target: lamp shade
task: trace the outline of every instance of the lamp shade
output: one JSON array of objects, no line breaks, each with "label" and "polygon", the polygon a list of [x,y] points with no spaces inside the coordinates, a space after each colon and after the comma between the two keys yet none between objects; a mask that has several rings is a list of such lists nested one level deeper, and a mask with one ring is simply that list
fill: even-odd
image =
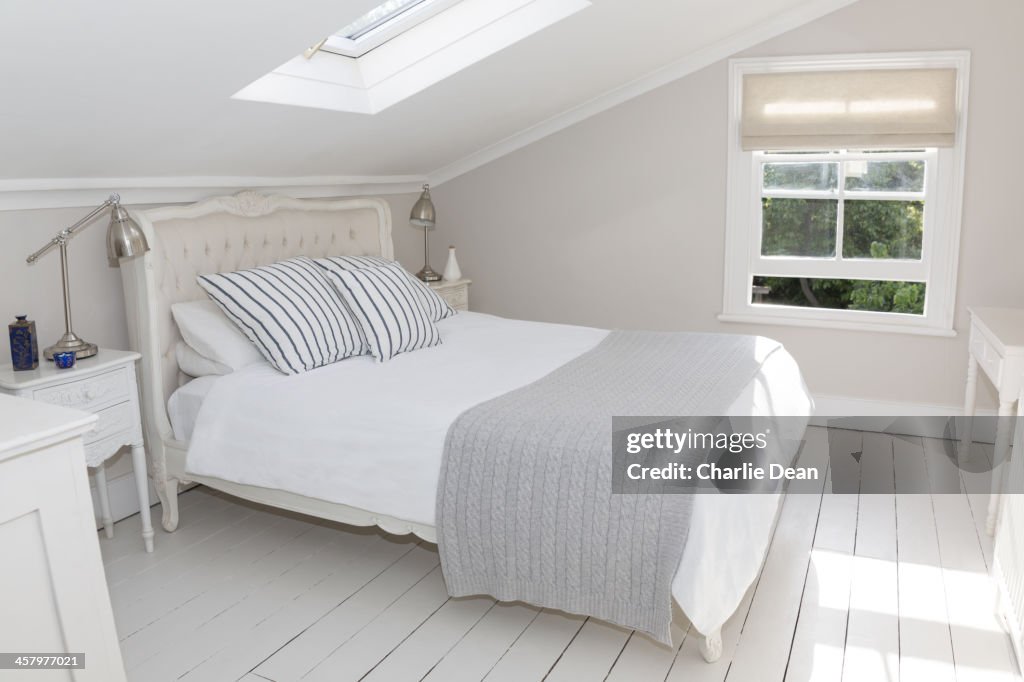
[{"label": "lamp shade", "polygon": [[107,234],[107,247],[109,264],[113,267],[118,266],[121,258],[134,258],[140,256],[149,250],[149,246],[145,236],[139,226],[119,204],[115,204],[112,209]]},{"label": "lamp shade", "polygon": [[414,225],[428,229],[433,228],[436,222],[436,215],[435,208],[430,195],[429,189],[429,185],[425,184],[421,195],[412,208],[410,216],[410,223]]}]

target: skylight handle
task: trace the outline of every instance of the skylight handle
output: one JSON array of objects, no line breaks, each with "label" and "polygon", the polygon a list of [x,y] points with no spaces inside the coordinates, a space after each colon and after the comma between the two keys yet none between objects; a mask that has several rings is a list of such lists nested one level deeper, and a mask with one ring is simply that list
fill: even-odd
[{"label": "skylight handle", "polygon": [[316,54],[320,51],[329,38],[329,36],[323,39],[312,46],[308,48],[303,52],[303,56],[308,60],[312,58]]}]

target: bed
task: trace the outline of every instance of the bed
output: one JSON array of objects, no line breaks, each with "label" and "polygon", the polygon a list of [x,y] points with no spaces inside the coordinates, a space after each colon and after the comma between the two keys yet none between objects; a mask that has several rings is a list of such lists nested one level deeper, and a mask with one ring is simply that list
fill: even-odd
[{"label": "bed", "polygon": [[[243,193],[186,206],[154,209],[135,214],[150,243],[152,251],[122,267],[132,345],[142,353],[143,418],[154,485],[162,503],[164,529],[178,528],[177,492],[182,484],[197,482],[245,499],[352,525],[375,525],[394,534],[411,534],[435,543],[434,500],[445,430],[465,407],[528,383],[597,344],[606,330],[509,320],[471,312],[438,323],[446,342],[437,348],[411,353],[380,367],[366,357],[354,358],[296,377],[285,377],[267,365],[256,365],[223,377],[191,380],[178,369],[174,348],[181,339],[169,310],[174,303],[205,298],[195,275],[264,265],[293,256],[371,255],[393,258],[389,205],[378,199],[304,200]],[[697,495],[688,542],[672,590],[673,598],[705,639],[701,652],[711,661],[721,654],[720,629],[757,575],[769,544],[779,501],[778,495],[730,496]],[[296,425],[274,431],[255,429],[251,425],[274,422],[267,410],[278,409],[259,396],[322,395],[340,381],[353,388],[353,399],[341,406],[359,427],[340,432],[308,423],[300,427],[308,443],[329,442],[351,456],[324,458],[320,447],[292,449],[286,462],[279,457]],[[773,354],[730,406],[728,414],[809,415],[812,404],[794,360],[785,352]],[[515,362],[495,362],[523,346],[545,348],[543,353],[518,353]],[[196,432],[202,447],[188,448]],[[374,457],[358,456],[373,447]]]}]

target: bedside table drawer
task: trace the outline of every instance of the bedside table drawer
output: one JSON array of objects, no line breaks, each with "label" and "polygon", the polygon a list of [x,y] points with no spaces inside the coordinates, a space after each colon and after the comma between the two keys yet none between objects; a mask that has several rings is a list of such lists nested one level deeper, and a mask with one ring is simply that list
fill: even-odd
[{"label": "bedside table drawer", "polygon": [[443,289],[438,292],[443,299],[453,308],[457,310],[468,310],[468,287],[462,286],[449,289]]},{"label": "bedside table drawer", "polygon": [[114,436],[93,441],[84,445],[86,465],[89,467],[96,467],[100,465],[128,443],[127,439]]},{"label": "bedside table drawer", "polygon": [[84,435],[83,439],[86,445],[120,434],[124,434],[125,442],[131,442],[131,432],[137,421],[134,403],[129,401],[97,411],[98,421],[94,430]]},{"label": "bedside table drawer", "polygon": [[32,394],[33,399],[65,407],[87,411],[93,411],[128,400],[129,396],[129,380],[127,368],[120,368],[106,373],[36,390]]}]

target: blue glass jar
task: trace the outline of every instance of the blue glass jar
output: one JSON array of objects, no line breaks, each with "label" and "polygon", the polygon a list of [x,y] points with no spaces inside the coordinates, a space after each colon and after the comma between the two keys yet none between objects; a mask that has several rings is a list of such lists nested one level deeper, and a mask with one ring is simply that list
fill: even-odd
[{"label": "blue glass jar", "polygon": [[28,320],[26,315],[18,315],[13,323],[9,324],[9,333],[12,362],[14,370],[20,371],[37,369],[39,362],[39,352],[36,331],[35,322]]},{"label": "blue glass jar", "polygon": [[73,352],[66,351],[62,352],[57,352],[53,354],[53,360],[56,368],[61,369],[69,369],[75,366],[76,354]]}]

